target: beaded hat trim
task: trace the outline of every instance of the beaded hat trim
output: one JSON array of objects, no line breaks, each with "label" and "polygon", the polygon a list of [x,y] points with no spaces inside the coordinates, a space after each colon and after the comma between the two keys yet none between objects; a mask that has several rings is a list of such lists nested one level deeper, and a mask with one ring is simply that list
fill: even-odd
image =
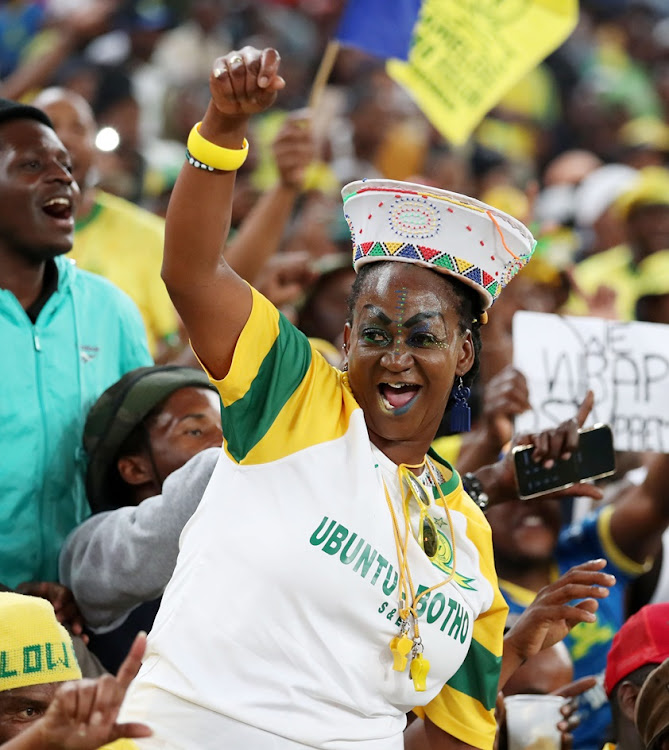
[{"label": "beaded hat trim", "polygon": [[456,277],[477,290],[482,298],[483,309],[490,307],[503,288],[530,259],[536,242],[527,228],[509,215],[466,196],[413,184],[386,180],[364,180],[347,185],[343,190],[344,212],[353,240],[353,261],[356,272],[364,263],[382,260],[389,260],[416,263]]}]

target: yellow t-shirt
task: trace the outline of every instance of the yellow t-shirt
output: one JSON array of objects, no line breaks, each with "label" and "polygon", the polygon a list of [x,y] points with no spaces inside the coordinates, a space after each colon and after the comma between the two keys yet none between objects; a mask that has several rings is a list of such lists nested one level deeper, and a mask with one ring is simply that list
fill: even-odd
[{"label": "yellow t-shirt", "polygon": [[[608,287],[616,292],[615,307],[618,320],[634,320],[634,310],[637,297],[637,287],[638,273],[632,263],[632,253],[629,247],[623,244],[597,254],[576,265],[573,271],[573,276],[579,288],[587,295],[594,295],[600,287]],[[572,295],[565,310],[567,314],[583,315],[588,313],[588,309],[583,299],[576,295]]]},{"label": "yellow t-shirt", "polygon": [[70,256],[80,268],[103,276],[127,293],[138,307],[145,324],[150,351],[155,354],[156,342],[177,332],[177,319],[175,311],[160,275],[163,254],[164,220],[121,198],[99,190],[92,213],[76,224],[74,243]]}]

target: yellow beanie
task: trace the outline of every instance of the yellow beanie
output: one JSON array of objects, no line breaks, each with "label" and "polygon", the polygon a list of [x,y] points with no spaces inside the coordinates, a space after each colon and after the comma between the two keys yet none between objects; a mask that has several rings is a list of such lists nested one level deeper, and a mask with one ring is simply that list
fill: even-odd
[{"label": "yellow beanie", "polygon": [[81,679],[82,675],[74,653],[71,638],[63,626],[58,623],[52,606],[46,599],[7,592],[0,592],[0,691],[33,685]]},{"label": "yellow beanie", "polygon": [[657,205],[669,206],[669,170],[663,167],[649,166],[640,170],[637,177],[626,191],[619,196],[614,205],[622,219],[627,219],[633,208],[640,206]]}]

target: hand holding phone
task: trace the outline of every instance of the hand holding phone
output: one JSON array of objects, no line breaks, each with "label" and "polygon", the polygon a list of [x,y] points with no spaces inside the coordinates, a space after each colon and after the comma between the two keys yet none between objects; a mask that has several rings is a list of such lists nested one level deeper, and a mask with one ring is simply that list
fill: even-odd
[{"label": "hand holding phone", "polygon": [[513,457],[519,496],[522,499],[529,499],[567,488],[583,481],[601,478],[612,475],[615,471],[615,455],[611,428],[607,425],[597,425],[591,428],[579,430],[578,448],[566,459],[557,459],[547,468],[545,464],[534,460],[535,445],[518,445],[513,450]]},{"label": "hand holding phone", "polygon": [[[527,466],[533,470],[536,466],[551,470],[558,459],[569,460],[579,447],[580,431],[589,415],[594,403],[594,394],[589,390],[574,417],[553,428],[537,433],[518,435],[513,443],[520,448],[530,448],[526,461],[532,461]],[[514,451],[510,450],[496,463],[476,469],[476,476],[482,484],[484,492],[488,497],[489,507],[518,498],[518,473],[523,474],[522,469],[519,473],[516,467],[516,457]],[[577,494],[584,495],[596,500],[601,499],[602,493],[594,484],[582,483],[576,487]],[[539,488],[539,494],[551,493],[556,497],[569,494],[569,489],[548,490]],[[535,492],[525,494],[527,487],[521,486],[521,493],[524,499]]]}]

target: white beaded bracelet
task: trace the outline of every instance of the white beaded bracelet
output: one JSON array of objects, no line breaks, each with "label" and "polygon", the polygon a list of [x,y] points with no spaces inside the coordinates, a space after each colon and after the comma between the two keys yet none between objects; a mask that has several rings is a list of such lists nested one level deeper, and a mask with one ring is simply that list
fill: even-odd
[{"label": "white beaded bracelet", "polygon": [[192,156],[190,152],[186,148],[186,156],[188,163],[192,166],[209,172],[216,173],[222,172],[222,171],[200,161]]}]

